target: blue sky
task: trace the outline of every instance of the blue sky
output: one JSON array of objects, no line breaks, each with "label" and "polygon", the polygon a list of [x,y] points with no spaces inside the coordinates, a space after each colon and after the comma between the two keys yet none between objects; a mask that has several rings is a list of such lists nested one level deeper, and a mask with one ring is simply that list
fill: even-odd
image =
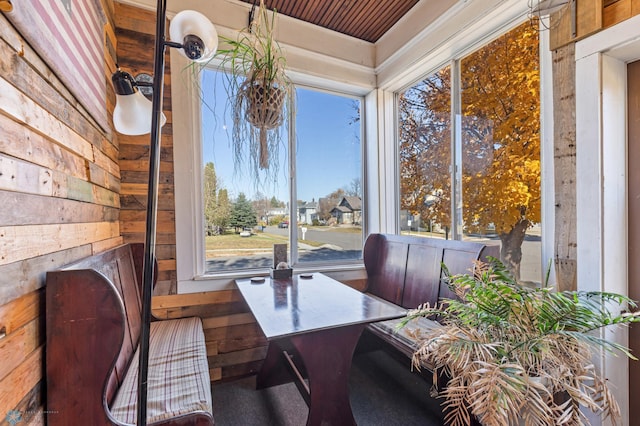
[{"label": "blue sky", "polygon": [[[298,88],[297,93],[296,123],[297,139],[297,198],[306,201],[316,200],[340,188],[350,188],[354,179],[360,179],[361,171],[361,153],[360,122],[349,124],[358,113],[354,107],[354,99],[359,106],[359,100],[304,88]],[[203,162],[214,162],[217,175],[233,198],[243,191],[248,198],[253,198],[257,192],[247,169],[234,174],[233,153],[231,143],[231,132],[232,122],[227,105],[227,95],[219,78],[215,78],[216,72],[205,71],[202,84],[203,99],[209,107],[203,106],[202,111]],[[274,177],[275,183],[262,185],[258,190],[270,199],[274,194],[280,201],[289,201],[288,188],[287,141],[286,134],[280,152],[280,169]]]}]

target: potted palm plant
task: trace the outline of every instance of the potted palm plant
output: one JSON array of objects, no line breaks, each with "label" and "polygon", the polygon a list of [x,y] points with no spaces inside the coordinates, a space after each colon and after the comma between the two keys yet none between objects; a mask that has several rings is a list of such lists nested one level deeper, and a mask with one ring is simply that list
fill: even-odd
[{"label": "potted palm plant", "polygon": [[598,332],[605,327],[627,324],[640,321],[640,312],[629,313],[624,310],[637,307],[628,297],[613,293],[573,291],[555,292],[550,287],[532,288],[520,286],[499,260],[490,259],[489,263],[476,263],[473,273],[448,277],[448,283],[460,299],[444,301],[436,306],[422,306],[408,313],[402,324],[422,316],[436,318],[442,326],[418,336],[420,344],[412,360],[417,368],[426,366],[448,379],[446,387],[432,390],[442,398],[446,424],[458,426],[471,424],[473,417],[486,426],[525,425],[590,424],[581,411],[581,406],[610,417],[614,425],[620,416],[620,410],[604,378],[593,364],[593,357],[602,350],[636,359],[624,346],[600,337]]},{"label": "potted palm plant", "polygon": [[288,96],[292,93],[293,84],[285,72],[286,60],[282,50],[274,37],[274,30],[277,12],[270,13],[261,0],[258,13],[247,28],[241,30],[236,39],[222,38],[226,45],[218,50],[218,54],[224,67],[228,72],[226,90],[230,97],[233,120],[232,139],[236,163],[242,161],[248,152],[254,170],[267,169],[272,165],[277,167],[277,158],[278,148],[281,141],[280,128],[286,117]]}]

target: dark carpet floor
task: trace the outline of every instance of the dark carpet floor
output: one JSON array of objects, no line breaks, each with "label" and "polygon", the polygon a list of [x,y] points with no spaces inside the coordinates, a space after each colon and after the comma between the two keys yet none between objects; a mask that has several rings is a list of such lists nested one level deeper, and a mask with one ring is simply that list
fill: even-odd
[{"label": "dark carpet floor", "polygon": [[[355,354],[350,376],[350,395],[353,412],[358,425],[411,426],[411,425],[438,426],[442,425],[442,413],[438,401],[429,396],[430,383],[416,374],[411,372],[407,366],[400,363],[383,351]],[[305,426],[308,410],[294,383],[261,390],[255,390],[255,376],[235,381],[214,385],[212,389],[215,423],[220,426]]]}]

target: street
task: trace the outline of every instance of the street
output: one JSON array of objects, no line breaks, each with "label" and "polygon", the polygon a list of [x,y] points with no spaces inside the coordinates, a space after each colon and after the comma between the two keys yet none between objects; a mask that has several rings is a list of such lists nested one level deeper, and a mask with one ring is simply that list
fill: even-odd
[{"label": "street", "polygon": [[[353,232],[345,232],[335,228],[327,227],[318,229],[309,227],[305,234],[305,240],[321,242],[337,248],[340,248],[344,250],[357,250],[362,248],[362,237],[361,233]],[[264,232],[279,235],[288,235],[290,229],[283,229],[273,226],[264,227]],[[299,226],[298,231],[298,235],[299,239],[302,239],[302,233]]]},{"label": "street", "polygon": [[[348,260],[349,261],[361,259],[363,242],[361,233],[347,231],[336,228],[327,227],[325,228],[309,228],[305,234],[305,240],[322,243],[322,246],[311,245],[300,242],[298,247],[299,263]],[[237,269],[255,269],[272,267],[272,253],[262,253],[253,255],[218,257],[207,260],[207,271],[215,271]],[[538,283],[543,280],[541,257],[541,244],[539,236],[531,235],[526,238],[522,245],[521,280]],[[275,226],[264,227],[263,232],[276,235],[285,236],[289,235],[289,229]],[[491,245],[500,243],[499,238],[473,237],[468,237],[469,240],[478,241]],[[299,227],[298,235],[300,239],[303,237]]]}]

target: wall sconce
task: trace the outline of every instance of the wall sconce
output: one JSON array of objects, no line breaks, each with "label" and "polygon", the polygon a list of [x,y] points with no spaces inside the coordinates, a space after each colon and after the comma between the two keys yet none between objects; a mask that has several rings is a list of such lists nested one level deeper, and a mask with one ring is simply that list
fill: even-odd
[{"label": "wall sconce", "polygon": [[[189,59],[200,62],[206,62],[215,54],[218,44],[217,33],[212,23],[203,15],[194,11],[182,11],[173,18],[170,28],[171,41],[165,41],[166,0],[157,0],[153,83],[136,81],[130,74],[119,69],[111,76],[116,94],[116,103],[113,120],[116,131],[124,134],[135,135],[150,133],[149,158],[149,171],[143,270],[142,279],[142,306],[139,351],[139,361],[137,407],[137,426],[147,426],[147,385],[152,291],[155,280],[155,253],[160,152],[161,127],[167,121],[162,111],[163,87],[166,46],[176,48]],[[138,88],[151,85],[153,90],[151,102],[146,98]]]}]

